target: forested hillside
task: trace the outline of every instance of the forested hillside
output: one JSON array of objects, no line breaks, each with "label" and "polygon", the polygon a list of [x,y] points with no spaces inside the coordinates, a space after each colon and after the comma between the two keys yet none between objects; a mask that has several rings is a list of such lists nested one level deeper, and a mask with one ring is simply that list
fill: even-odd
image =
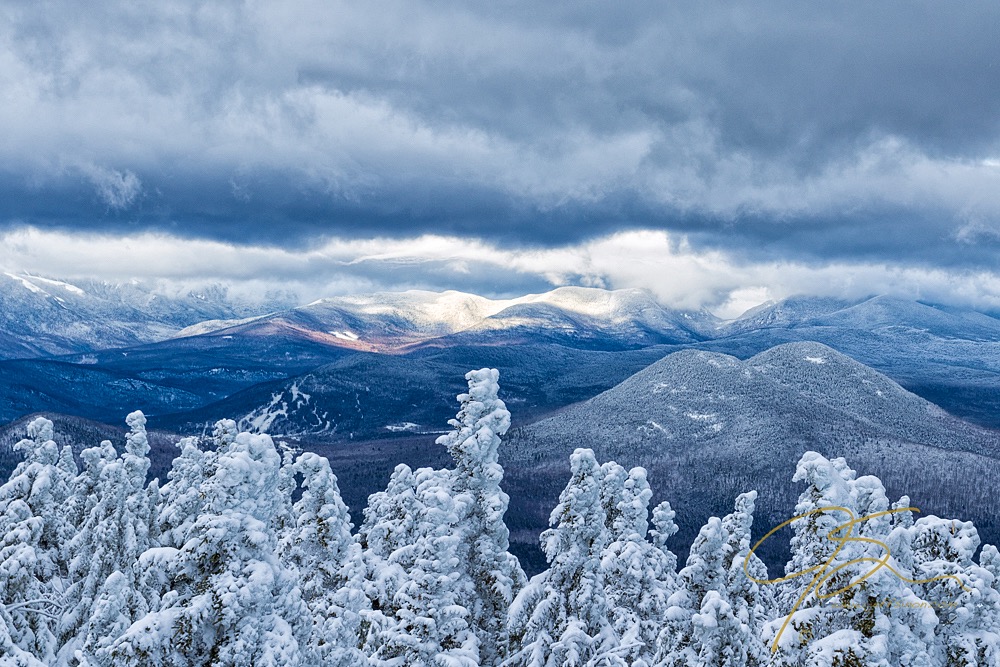
[{"label": "forested hillside", "polygon": [[322,456],[277,448],[269,435],[239,432],[234,421],[219,421],[211,438],[184,438],[166,480],[147,481],[150,449],[142,412],[131,413],[122,449],[107,441],[83,450],[81,472],[69,448],[55,445],[52,422],[38,417],[16,447],[24,457],[0,492],[0,665],[26,667],[84,665],[302,665],[574,667],[996,665],[1000,659],[1000,556],[967,521],[919,515],[907,497],[890,499],[878,478],[856,474],[845,460],[802,451],[792,481],[802,490],[796,505],[790,508],[791,557],[781,581],[773,580],[754,551],[771,526],[753,525],[758,492],[747,488],[723,517],[710,517],[690,545],[674,544],[678,517],[667,500],[654,506],[645,468],[598,462],[592,450],[579,448],[570,456],[570,476],[540,540],[549,567],[529,580],[509,548],[503,473],[497,457],[511,416],[498,396],[497,370],[471,371],[452,430],[438,439],[454,462],[446,469],[397,467],[385,491],[372,495],[356,533],[331,466]]}]

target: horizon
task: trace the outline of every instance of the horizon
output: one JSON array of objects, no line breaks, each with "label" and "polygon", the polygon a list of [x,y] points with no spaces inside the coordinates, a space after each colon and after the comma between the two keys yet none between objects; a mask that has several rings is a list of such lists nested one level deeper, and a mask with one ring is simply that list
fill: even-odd
[{"label": "horizon", "polygon": [[[852,296],[833,296],[800,292],[756,302],[752,298],[744,301],[745,305],[729,301],[715,308],[704,306],[692,308],[677,307],[659,298],[655,291],[647,287],[627,287],[615,288],[584,285],[556,285],[542,291],[531,291],[519,293],[459,290],[451,288],[429,289],[421,287],[345,292],[316,297],[301,297],[298,293],[285,290],[263,291],[247,291],[244,285],[221,282],[202,282],[191,284],[180,282],[125,280],[118,281],[86,277],[76,279],[80,282],[96,281],[108,285],[122,287],[129,285],[142,287],[151,294],[173,298],[185,295],[196,296],[207,290],[222,290],[246,308],[278,302],[279,308],[247,315],[238,319],[251,320],[278,314],[285,311],[309,307],[336,300],[415,293],[441,295],[451,293],[483,299],[498,305],[498,311],[515,304],[529,302],[556,292],[569,289],[590,290],[607,293],[637,291],[647,293],[662,309],[680,312],[699,312],[708,314],[723,323],[736,321],[763,309],[793,300],[834,298],[850,307],[876,299],[888,298],[935,308],[955,307],[1000,319],[1000,308],[984,308],[969,304],[941,302],[908,294],[868,292]],[[0,268],[0,274],[22,283],[29,292],[38,293],[45,290],[33,285],[29,287],[24,279],[32,278],[81,294],[85,294],[65,276],[35,274],[28,272],[13,273]],[[184,329],[198,326],[194,324]]]}]

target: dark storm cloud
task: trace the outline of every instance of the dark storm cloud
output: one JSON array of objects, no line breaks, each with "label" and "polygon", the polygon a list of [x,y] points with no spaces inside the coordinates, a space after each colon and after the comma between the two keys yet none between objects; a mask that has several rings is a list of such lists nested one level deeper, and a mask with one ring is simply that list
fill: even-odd
[{"label": "dark storm cloud", "polygon": [[432,232],[526,245],[561,245],[625,229],[662,229],[686,233],[701,248],[717,247],[759,258],[903,260],[925,265],[988,265],[1000,233],[1000,74],[995,45],[1000,9],[993,3],[638,3],[287,2],[199,4],[169,1],[152,5],[117,3],[4,3],[0,39],[0,162],[0,225],[114,232],[161,230],[178,236],[305,246],[318,237],[415,236]]}]

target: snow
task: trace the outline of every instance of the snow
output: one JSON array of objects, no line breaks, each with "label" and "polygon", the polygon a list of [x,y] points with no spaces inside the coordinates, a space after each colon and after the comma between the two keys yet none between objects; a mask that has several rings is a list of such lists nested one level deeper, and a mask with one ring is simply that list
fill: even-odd
[{"label": "snow", "polygon": [[819,365],[827,363],[826,357],[821,356],[806,356],[805,361],[815,364]]},{"label": "snow", "polygon": [[17,275],[5,272],[4,275],[17,281],[24,287],[30,291],[30,292],[46,296],[50,296],[46,291],[29,281],[25,278]]},{"label": "snow", "polygon": [[238,422],[242,428],[247,428],[256,433],[267,433],[275,420],[279,417],[288,415],[288,403],[282,400],[285,397],[283,392],[273,393],[270,403],[247,415]]},{"label": "snow", "polygon": [[305,404],[309,403],[311,399],[311,395],[304,392],[300,391],[298,382],[293,382],[289,389],[292,395],[292,400],[296,405],[296,407],[300,407]]},{"label": "snow", "polygon": [[[218,319],[206,320],[186,327],[174,334],[173,338],[182,338],[203,335],[227,329],[252,322],[261,318],[257,317],[247,317],[249,318],[231,319]],[[232,336],[224,336],[224,338],[232,338]]]},{"label": "snow", "polygon": [[[649,292],[636,289],[610,291],[596,288],[561,287],[545,293],[532,294],[510,299],[492,299],[457,291],[434,292],[414,290],[398,293],[378,293],[335,297],[320,299],[300,308],[312,318],[327,323],[331,335],[343,340],[367,339],[377,343],[396,336],[401,342],[468,331],[501,330],[525,326],[544,326],[574,332],[580,323],[573,323],[583,317],[585,330],[602,329],[612,333],[661,331],[675,333],[683,331],[672,320],[687,320],[686,328],[700,321],[689,313],[680,314],[661,307]],[[347,323],[361,328],[347,329]]]},{"label": "snow", "polygon": [[80,296],[86,295],[86,292],[82,289],[74,285],[64,282],[38,276],[31,276],[32,279],[43,282],[47,284],[62,288],[67,291]]},{"label": "snow", "polygon": [[650,426],[668,436],[673,437],[670,431],[669,431],[660,424],[655,421],[651,420],[647,420],[646,424]]},{"label": "snow", "polygon": [[[449,433],[437,441],[454,457],[453,469],[397,467],[385,492],[373,494],[357,537],[328,460],[313,453],[281,455],[270,436],[238,432],[234,421],[219,421],[210,442],[185,438],[163,489],[146,481],[150,452],[142,412],[128,414],[129,432],[120,456],[109,442],[83,450],[86,471],[78,473],[70,448],[56,448],[52,421],[37,417],[15,449],[25,455],[0,494],[0,665],[98,665],[235,664],[304,665],[585,665],[937,665],[949,650],[983,658],[976,664],[996,664],[1000,645],[1000,556],[967,520],[893,512],[880,479],[853,471],[846,460],[809,452],[799,457],[793,481],[802,482],[786,574],[836,567],[854,581],[853,605],[838,605],[809,592],[810,576],[766,582],[767,570],[749,551],[755,525],[756,491],[741,493],[725,518],[710,517],[700,530],[679,573],[667,543],[683,521],[665,500],[650,512],[651,491],[646,469],[599,461],[590,449],[573,449],[567,483],[541,540],[549,567],[528,582],[510,549],[499,447],[510,426],[510,414],[500,399],[497,370],[483,369],[467,373],[468,388]],[[840,514],[869,517],[840,550],[826,536],[843,521]],[[297,383],[271,400],[272,415],[289,401],[307,403],[310,399]],[[894,568],[859,577],[889,547]],[[710,422],[716,413],[688,409],[679,419]],[[893,510],[910,505],[904,495]]]},{"label": "snow", "polygon": [[420,425],[412,422],[404,422],[400,423],[387,425],[383,428],[392,432],[414,432],[419,431]]}]

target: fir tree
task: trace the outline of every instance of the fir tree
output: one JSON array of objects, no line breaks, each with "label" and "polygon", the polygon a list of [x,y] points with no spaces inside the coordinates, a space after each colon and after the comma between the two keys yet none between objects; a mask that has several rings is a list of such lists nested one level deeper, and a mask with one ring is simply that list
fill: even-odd
[{"label": "fir tree", "polygon": [[14,448],[24,453],[25,458],[14,470],[6,484],[0,487],[0,601],[5,605],[9,615],[7,630],[13,642],[26,652],[46,662],[50,661],[57,647],[54,628],[61,602],[55,598],[63,570],[64,540],[67,534],[63,503],[68,493],[63,472],[58,466],[59,451],[53,439],[53,424],[49,419],[37,418],[28,424],[28,438],[15,443]]},{"label": "fir tree", "polygon": [[508,429],[510,416],[498,395],[497,370],[485,369],[468,373],[469,392],[458,396],[461,406],[450,433],[437,441],[447,447],[455,462],[455,470],[420,469],[414,473],[403,465],[396,470],[385,492],[371,496],[360,535],[369,576],[367,585],[372,604],[364,648],[376,664],[434,664],[434,660],[479,665],[496,665],[505,642],[503,617],[515,593],[523,586],[524,576],[517,561],[508,551],[509,533],[503,521],[509,498],[500,488],[503,472],[497,460],[500,437]]},{"label": "fir tree", "polygon": [[655,507],[652,513],[649,532],[652,543],[665,555],[667,566],[670,571],[676,571],[677,561],[677,556],[671,552],[667,546],[667,541],[678,532],[679,528],[675,522],[676,513],[668,501],[664,501]]},{"label": "fir tree", "polygon": [[[657,640],[656,661],[666,667],[697,665],[703,664],[704,657],[701,653],[701,644],[709,639],[704,630],[713,628],[708,623],[709,616],[723,612],[731,616],[732,612],[727,600],[728,567],[729,557],[727,546],[729,535],[719,518],[711,516],[693,543],[685,566],[679,574],[679,587],[668,599],[664,623]],[[725,605],[712,603],[706,606],[706,597],[711,591]],[[706,615],[702,624],[698,625],[694,617],[703,611]]]},{"label": "fir tree", "polygon": [[[995,576],[989,569],[975,563],[972,557],[981,542],[973,523],[928,516],[918,519],[909,529],[913,563],[913,576],[918,582],[914,587],[921,599],[929,603],[937,618],[935,658],[950,667],[967,667],[1000,663],[1000,627],[997,614],[1000,605]],[[992,550],[984,547],[979,563],[991,564]]]},{"label": "fir tree", "polygon": [[457,499],[451,487],[453,480],[450,472],[422,468],[414,472],[403,466],[398,466],[385,494],[373,494],[362,530],[362,543],[370,547],[366,555],[368,597],[372,600],[372,611],[363,613],[368,626],[364,638],[364,650],[373,665],[392,667],[404,665],[418,667],[446,664],[474,667],[480,665],[480,647],[469,610],[463,603],[474,596],[474,588],[462,565],[469,549],[455,528],[468,509],[468,499]]},{"label": "fir tree", "polygon": [[[146,477],[150,463],[148,457],[149,448],[144,415],[138,411],[127,415],[126,422],[130,427],[122,457],[102,464],[96,493],[96,501],[70,546],[72,556],[69,567],[70,584],[65,594],[69,609],[62,619],[60,630],[63,643],[62,653],[71,655],[78,650],[91,661],[96,660],[97,651],[110,645],[117,638],[105,632],[120,631],[149,611],[149,597],[142,586],[143,573],[139,566],[140,557],[151,545],[150,529],[155,523],[155,492],[146,487]],[[107,617],[109,605],[116,607],[124,617],[111,620]],[[97,664],[110,665],[109,659],[100,659]],[[95,613],[99,605],[104,611],[100,614]]]},{"label": "fir tree", "polygon": [[350,667],[363,664],[366,659],[359,649],[362,610],[370,607],[363,590],[364,565],[359,542],[352,536],[349,513],[340,496],[336,477],[331,470],[327,459],[312,453],[304,453],[294,462],[294,472],[302,476],[302,495],[291,511],[296,523],[287,532],[278,548],[283,560],[299,572],[299,588],[314,620],[307,659],[316,664]]},{"label": "fir tree", "polygon": [[169,481],[161,490],[161,509],[159,516],[161,539],[161,545],[179,548],[187,541],[192,527],[203,507],[203,500],[201,487],[206,478],[205,461],[208,455],[199,448],[197,438],[189,437],[180,440],[177,444],[180,453],[173,461],[171,469],[167,475]]},{"label": "fir tree", "polygon": [[[793,522],[792,559],[786,569],[786,574],[802,573],[779,599],[779,606],[789,609],[798,605],[790,616],[783,616],[769,623],[764,634],[770,642],[778,640],[778,649],[771,660],[775,666],[795,665],[876,664],[928,664],[936,616],[897,573],[909,578],[909,574],[887,551],[893,521],[884,512],[890,507],[881,483],[874,477],[858,478],[843,459],[828,460],[814,452],[808,452],[800,460],[794,480],[808,484],[794,511],[805,517]],[[886,556],[889,567],[876,566]]]},{"label": "fir tree", "polygon": [[727,546],[727,558],[731,559],[728,565],[727,588],[727,599],[738,624],[733,626],[731,633],[732,641],[740,640],[742,648],[732,653],[745,655],[745,664],[749,667],[767,664],[768,650],[761,637],[766,623],[770,620],[770,612],[774,605],[773,587],[756,583],[768,579],[766,565],[754,554],[750,556],[751,536],[757,492],[752,491],[738,496],[735,502],[734,512],[723,518],[723,527],[729,535]]},{"label": "fir tree", "polygon": [[667,600],[676,587],[673,563],[661,549],[646,540],[648,528],[648,505],[652,494],[643,468],[634,468],[626,474],[620,466],[606,464],[602,468],[605,472],[602,494],[606,511],[613,520],[606,523],[611,541],[602,553],[601,563],[612,624],[623,646],[619,655],[632,664],[652,660],[657,636],[667,609]]},{"label": "fir tree", "polygon": [[209,664],[230,667],[254,664],[292,666],[299,664],[311,629],[310,616],[293,578],[295,573],[283,567],[276,556],[277,538],[273,532],[274,516],[283,501],[278,496],[279,457],[269,436],[243,433],[225,441],[225,450],[219,451],[213,476],[204,483],[205,505],[172,568],[171,593],[162,597],[161,608],[136,621],[107,653],[119,665],[171,664],[189,666]]},{"label": "fir tree", "polygon": [[527,667],[550,667],[554,666],[581,667],[601,655],[607,665],[626,664],[617,653],[619,642],[609,618],[609,606],[605,595],[601,556],[608,543],[605,512],[601,500],[602,475],[591,449],[577,449],[570,458],[571,478],[550,518],[551,528],[542,534],[541,541],[550,568],[532,579],[513,601],[508,616],[510,655],[506,664]]},{"label": "fir tree", "polygon": [[515,595],[525,585],[525,576],[516,557],[509,553],[509,532],[503,520],[510,500],[500,486],[504,472],[497,459],[501,437],[510,427],[510,414],[498,396],[498,370],[482,369],[467,373],[468,392],[458,396],[461,407],[456,418],[450,421],[453,431],[437,440],[438,444],[445,445],[455,462],[452,491],[464,506],[455,528],[459,538],[469,546],[468,555],[460,563],[473,584],[473,596],[461,601],[469,611],[478,635],[481,652],[480,661],[482,665],[492,665],[497,661],[500,649],[506,642],[504,635],[506,612]]},{"label": "fir tree", "polygon": [[20,648],[14,641],[10,632],[12,621],[10,616],[2,604],[0,607],[0,667],[47,667],[32,654]]}]

